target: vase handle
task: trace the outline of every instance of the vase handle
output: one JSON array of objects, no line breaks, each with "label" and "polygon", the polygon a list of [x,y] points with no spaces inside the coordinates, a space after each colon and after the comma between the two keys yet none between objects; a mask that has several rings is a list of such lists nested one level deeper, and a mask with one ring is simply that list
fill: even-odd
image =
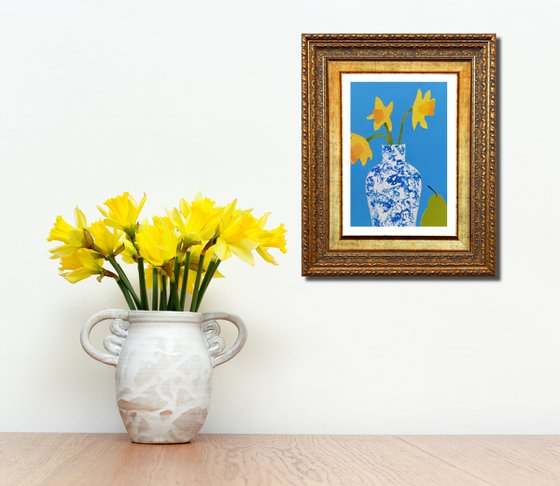
[{"label": "vase handle", "polygon": [[[243,347],[247,338],[247,332],[244,323],[240,317],[228,313],[218,312],[203,314],[204,332],[208,345],[209,351],[212,357],[213,366],[215,367],[224,363],[234,357]],[[218,336],[220,329],[216,320],[226,320],[232,323],[237,327],[238,333],[237,339],[229,349],[224,350],[224,343],[221,337]]]},{"label": "vase handle", "polygon": [[[115,366],[117,365],[121,347],[127,335],[130,326],[128,321],[129,315],[128,311],[116,309],[104,310],[93,315],[83,326],[80,335],[80,341],[83,348],[91,357],[105,364]],[[111,333],[105,338],[103,344],[108,353],[101,352],[90,342],[90,334],[94,326],[103,321],[113,319],[110,328]]]}]

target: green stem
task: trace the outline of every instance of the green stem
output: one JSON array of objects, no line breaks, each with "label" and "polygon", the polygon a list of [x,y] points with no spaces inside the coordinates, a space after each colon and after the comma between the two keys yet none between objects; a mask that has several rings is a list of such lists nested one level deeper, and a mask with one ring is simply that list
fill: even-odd
[{"label": "green stem", "polygon": [[393,139],[392,134],[387,124],[385,122],[383,126],[385,127],[387,134],[387,141],[388,145],[393,145]]},{"label": "green stem", "polygon": [[167,304],[168,309],[179,310],[178,282],[179,276],[179,269],[180,271],[179,262],[179,258],[175,256],[174,260],[174,264],[173,277],[170,281],[170,293],[168,301],[168,306]]},{"label": "green stem", "polygon": [[198,264],[197,272],[193,291],[191,304],[190,309],[191,312],[195,312],[198,304],[198,294],[200,287],[200,282],[203,266],[205,254],[201,253]]},{"label": "green stem", "polygon": [[138,257],[137,262],[139,279],[140,295],[142,306],[142,310],[148,310],[148,298],[147,294],[145,276],[144,261],[142,257]]},{"label": "green stem", "polygon": [[202,298],[212,279],[218,267],[221,262],[222,261],[218,259],[214,259],[208,266],[201,284],[199,294],[200,296],[198,300],[198,305],[200,305]]},{"label": "green stem", "polygon": [[157,311],[158,309],[158,272],[156,268],[154,266],[152,273],[152,310]]},{"label": "green stem", "polygon": [[186,294],[187,290],[188,274],[190,263],[190,250],[187,250],[186,255],[184,271],[182,285],[181,289],[180,304],[180,309],[178,310],[183,310],[185,306]]},{"label": "green stem", "polygon": [[160,302],[160,310],[164,311],[167,310],[167,280],[165,275],[162,271],[161,280]]},{"label": "green stem", "polygon": [[115,269],[119,277],[128,290],[130,294],[134,300],[136,307],[141,309],[142,305],[141,301],[138,297],[133,288],[128,278],[119,264],[118,264],[113,256],[109,256],[107,259]]},{"label": "green stem", "polygon": [[222,260],[216,259],[211,262],[208,267],[202,282],[200,289],[196,307],[195,311],[198,311],[206,291],[218,267]]},{"label": "green stem", "polygon": [[124,284],[120,279],[117,279],[116,281],[127,302],[128,305],[131,310],[135,310],[136,308],[133,300],[132,299],[128,290]]},{"label": "green stem", "polygon": [[399,136],[398,139],[397,144],[401,144],[403,133],[405,120],[407,115],[412,112],[412,108],[409,109],[409,110],[404,113],[401,120],[401,124],[399,132]]},{"label": "green stem", "polygon": [[387,136],[386,134],[381,133],[377,133],[373,135],[366,139],[369,142],[377,138],[383,137],[387,141],[388,141]]}]

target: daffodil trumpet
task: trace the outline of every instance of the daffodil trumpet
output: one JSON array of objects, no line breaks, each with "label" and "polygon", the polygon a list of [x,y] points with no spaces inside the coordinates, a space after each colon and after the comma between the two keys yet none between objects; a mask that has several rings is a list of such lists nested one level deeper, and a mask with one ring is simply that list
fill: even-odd
[{"label": "daffodil trumpet", "polygon": [[[58,216],[47,240],[62,243],[51,250],[51,258],[60,259],[60,274],[72,284],[95,275],[100,282],[105,276],[115,280],[130,309],[149,310],[198,311],[209,285],[214,278],[223,277],[217,270],[222,261],[235,256],[254,266],[254,251],[267,262],[277,264],[269,250],[274,248],[286,253],[285,227],[281,225],[273,229],[266,228],[268,213],[257,219],[250,210],[238,209],[236,199],[223,207],[199,194],[191,202],[181,199],[178,207],[166,212],[167,216],[140,220],[140,213],[146,200],[146,195],[138,202],[127,192],[118,196],[106,200],[103,206],[98,206],[102,219],[89,225],[83,212],[77,208],[74,213],[75,227]],[[133,283],[123,268],[123,263],[137,266],[137,281]],[[363,164],[372,154],[367,149],[359,155]],[[370,144],[363,138],[362,149]],[[106,262],[114,271],[104,268]],[[186,294],[192,295],[189,303]]]}]

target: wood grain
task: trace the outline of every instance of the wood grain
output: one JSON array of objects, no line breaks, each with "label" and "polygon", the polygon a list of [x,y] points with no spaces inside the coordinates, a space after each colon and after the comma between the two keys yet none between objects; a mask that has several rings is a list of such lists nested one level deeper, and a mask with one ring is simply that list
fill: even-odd
[{"label": "wood grain", "polygon": [[515,486],[537,486],[553,485],[558,486],[560,482],[560,437],[556,436],[465,436],[459,437],[437,436],[407,437],[403,435],[402,440],[445,461],[453,464],[462,470],[482,478],[488,478],[494,485]]},{"label": "wood grain", "polygon": [[0,486],[39,485],[148,485],[299,485],[431,485],[537,485],[560,484],[560,437],[433,437],[266,435],[200,435],[191,444],[171,445],[144,445],[131,443],[125,434],[30,434],[0,433]]}]

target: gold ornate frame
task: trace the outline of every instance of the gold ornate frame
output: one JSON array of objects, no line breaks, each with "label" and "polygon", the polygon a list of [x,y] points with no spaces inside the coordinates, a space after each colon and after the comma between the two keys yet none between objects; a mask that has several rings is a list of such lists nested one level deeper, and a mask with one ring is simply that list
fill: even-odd
[{"label": "gold ornate frame", "polygon": [[[303,34],[302,42],[302,274],[308,276],[331,275],[421,275],[450,276],[496,276],[496,36],[492,34]],[[393,73],[456,73],[458,78],[457,127],[457,235],[452,237],[343,236],[341,221],[342,208],[341,169],[341,72]]]}]

